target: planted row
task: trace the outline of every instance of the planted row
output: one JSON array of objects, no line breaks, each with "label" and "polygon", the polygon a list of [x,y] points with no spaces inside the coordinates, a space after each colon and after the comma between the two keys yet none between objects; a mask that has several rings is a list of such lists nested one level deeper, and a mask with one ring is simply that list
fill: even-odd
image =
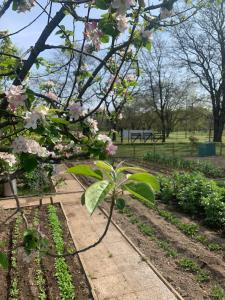
[{"label": "planted row", "polygon": [[206,161],[202,161],[188,160],[178,157],[174,156],[167,156],[163,154],[153,153],[149,152],[144,155],[144,160],[151,162],[157,163],[162,165],[178,169],[193,171],[201,172],[202,173],[206,176],[212,178],[219,178],[224,177],[224,173],[223,170]]},{"label": "planted row", "polygon": [[[72,277],[70,273],[68,265],[64,257],[59,257],[55,258],[55,276],[56,276],[60,292],[61,299],[64,300],[74,300],[75,298],[75,290]],[[56,252],[58,255],[62,255],[65,247],[63,237],[63,232],[60,221],[57,215],[57,210],[54,206],[50,205],[48,207],[48,218],[55,247]]]},{"label": "planted row", "polygon": [[207,225],[216,228],[221,229],[225,229],[225,188],[219,186],[213,181],[207,179],[199,173],[174,173],[172,176],[168,177],[163,176],[159,177],[160,185],[160,199],[167,203],[172,203],[176,205],[183,211],[188,214],[202,218]]},{"label": "planted row", "polygon": [[151,225],[147,223],[143,223],[138,216],[137,217],[127,205],[123,210],[119,210],[119,212],[125,214],[128,218],[129,222],[136,225],[142,234],[148,237],[157,244],[160,249],[165,253],[167,257],[169,257],[174,260],[178,267],[182,270],[186,272],[192,273],[195,277],[197,282],[201,285],[203,283],[209,283],[212,287],[210,291],[210,295],[214,299],[223,300],[225,296],[225,292],[223,288],[217,284],[216,286],[211,273],[203,268],[193,259],[182,255],[182,253],[175,249],[172,245],[168,240],[162,239],[157,235],[156,229],[151,226]]}]

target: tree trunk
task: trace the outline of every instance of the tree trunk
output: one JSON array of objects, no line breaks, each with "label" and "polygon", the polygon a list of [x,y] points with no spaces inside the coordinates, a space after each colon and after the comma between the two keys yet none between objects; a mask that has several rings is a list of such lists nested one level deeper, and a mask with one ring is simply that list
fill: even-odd
[{"label": "tree trunk", "polygon": [[224,122],[220,116],[216,117],[214,114],[214,122],[213,120],[214,127],[214,131],[213,142],[222,142],[222,138],[224,126]]},{"label": "tree trunk", "polygon": [[164,143],[166,140],[166,128],[164,120],[162,120],[162,142]]}]

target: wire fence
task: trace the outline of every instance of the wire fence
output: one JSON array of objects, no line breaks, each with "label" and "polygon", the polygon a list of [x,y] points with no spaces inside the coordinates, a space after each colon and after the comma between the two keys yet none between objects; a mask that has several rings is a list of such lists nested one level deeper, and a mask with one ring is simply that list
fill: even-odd
[{"label": "wire fence", "polygon": [[118,144],[118,150],[116,156],[118,158],[133,158],[142,159],[145,154],[149,152],[155,154],[163,154],[167,156],[189,157],[212,156],[220,156],[225,155],[225,143],[160,143],[156,142],[158,143],[140,144],[136,143],[132,144]]}]

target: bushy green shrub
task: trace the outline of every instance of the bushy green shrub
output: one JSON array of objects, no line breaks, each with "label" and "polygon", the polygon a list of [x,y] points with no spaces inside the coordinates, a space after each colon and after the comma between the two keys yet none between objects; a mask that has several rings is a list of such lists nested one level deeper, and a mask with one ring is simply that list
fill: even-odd
[{"label": "bushy green shrub", "polygon": [[203,218],[206,224],[213,227],[220,228],[225,228],[225,187],[220,187],[213,181],[206,178],[202,175],[198,173],[175,173],[170,177],[159,177],[160,185],[160,197],[164,202],[171,203],[171,202],[179,206],[181,210],[193,216],[197,216]]},{"label": "bushy green shrub", "polygon": [[224,228],[225,230],[225,189],[223,188],[219,188],[219,186],[216,190],[209,194],[205,197],[202,198],[202,204],[204,205],[205,215],[205,220],[208,225],[215,227]]},{"label": "bushy green shrub", "polygon": [[206,176],[212,178],[223,177],[223,170],[213,165],[212,163],[205,161],[187,160],[179,157],[173,156],[168,156],[160,154],[148,152],[144,156],[144,160],[157,163],[177,169],[187,170],[200,172],[204,174]]}]

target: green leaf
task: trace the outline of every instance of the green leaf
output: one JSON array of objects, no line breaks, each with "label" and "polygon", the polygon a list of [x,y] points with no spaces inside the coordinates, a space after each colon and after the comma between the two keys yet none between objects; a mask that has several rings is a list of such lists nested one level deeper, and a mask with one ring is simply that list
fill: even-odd
[{"label": "green leaf", "polygon": [[96,7],[103,10],[107,10],[109,8],[110,4],[110,0],[96,0],[95,3]]},{"label": "green leaf", "polygon": [[90,214],[92,214],[98,205],[104,200],[111,189],[112,189],[113,185],[106,180],[101,180],[103,181],[99,181],[91,185],[85,192],[85,204]]},{"label": "green leaf", "polygon": [[37,166],[38,165],[38,161],[35,155],[34,155],[27,153],[21,153],[20,157],[20,161],[23,168],[26,172],[30,172],[34,170]]},{"label": "green leaf", "polygon": [[98,172],[97,172],[90,167],[91,166],[85,165],[76,165],[76,166],[69,168],[68,171],[69,173],[73,173],[78,175],[82,175],[89,176],[95,178],[99,180],[102,180],[103,177],[102,174],[99,173],[99,170],[98,171]]},{"label": "green leaf", "polygon": [[149,184],[153,190],[158,191],[159,191],[160,187],[159,183],[156,178],[156,177],[148,173],[137,173],[129,175],[128,174],[128,179],[131,180],[143,182]]},{"label": "green leaf", "polygon": [[101,20],[100,18],[99,25],[99,29],[101,29],[104,34],[111,36],[115,38],[119,35],[120,32],[118,31],[117,27],[116,22],[109,14],[105,14]]},{"label": "green leaf", "polygon": [[148,184],[141,182],[136,183],[134,182],[130,182],[123,185],[123,189],[127,190],[130,193],[136,197],[140,199],[145,200],[152,202],[154,202],[155,197],[153,192],[149,185],[150,184]]},{"label": "green leaf", "polygon": [[103,34],[100,38],[100,41],[103,43],[109,43],[109,35],[104,34],[104,36]]},{"label": "green leaf", "polygon": [[8,269],[8,258],[6,254],[1,252],[0,253],[0,264],[4,269]]},{"label": "green leaf", "polygon": [[120,173],[126,171],[141,171],[145,172],[146,170],[142,168],[136,167],[122,167],[120,168],[119,168],[115,171],[118,173]]},{"label": "green leaf", "polygon": [[120,210],[124,209],[125,205],[125,200],[123,198],[120,198],[116,199],[116,205],[117,209],[121,209]]},{"label": "green leaf", "polygon": [[70,124],[67,120],[60,118],[50,118],[51,121],[57,123],[65,125],[69,125]]},{"label": "green leaf", "polygon": [[95,161],[95,164],[98,168],[103,169],[107,171],[112,172],[114,170],[112,166],[108,163],[103,161]]}]

